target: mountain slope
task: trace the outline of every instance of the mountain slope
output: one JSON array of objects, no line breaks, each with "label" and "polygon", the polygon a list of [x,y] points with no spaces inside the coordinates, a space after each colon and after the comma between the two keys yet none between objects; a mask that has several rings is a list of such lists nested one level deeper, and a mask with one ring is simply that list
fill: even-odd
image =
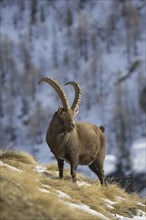
[{"label": "mountain slope", "polygon": [[78,179],[77,184],[72,183],[69,171],[65,168],[65,180],[58,180],[58,173],[56,164],[45,165],[41,165],[30,155],[24,152],[2,151],[0,153],[1,184],[0,191],[1,198],[0,209],[0,219],[4,220],[15,219],[59,219],[96,219],[100,220],[103,219],[107,220],[116,219],[124,219],[124,215],[128,219],[145,219],[145,208],[144,201],[139,198],[137,194],[127,194],[125,191],[115,184],[109,184],[107,188],[101,187],[99,183],[86,178],[80,174],[76,174]]}]

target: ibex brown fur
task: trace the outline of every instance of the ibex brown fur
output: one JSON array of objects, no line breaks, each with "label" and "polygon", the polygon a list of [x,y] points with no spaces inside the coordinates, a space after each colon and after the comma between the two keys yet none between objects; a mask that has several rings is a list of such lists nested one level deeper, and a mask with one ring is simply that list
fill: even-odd
[{"label": "ibex brown fur", "polygon": [[71,169],[71,175],[74,182],[76,182],[76,170],[78,165],[88,165],[91,170],[98,175],[101,184],[106,185],[104,174],[103,165],[105,157],[106,147],[104,131],[104,127],[102,126],[98,127],[95,125],[88,123],[79,122],[75,122],[74,120],[79,108],[80,101],[82,96],[80,87],[77,83],[72,81],[65,84],[70,84],[74,87],[75,91],[75,96],[74,101],[71,108],[70,106],[68,98],[65,92],[62,87],[57,81],[50,78],[43,78],[39,83],[43,81],[48,83],[52,86],[59,96],[61,100],[63,107],[59,108],[55,113],[51,121],[46,134],[46,141],[52,152],[55,156],[58,162],[59,173],[59,177],[63,179],[63,174],[64,160],[70,163]]}]

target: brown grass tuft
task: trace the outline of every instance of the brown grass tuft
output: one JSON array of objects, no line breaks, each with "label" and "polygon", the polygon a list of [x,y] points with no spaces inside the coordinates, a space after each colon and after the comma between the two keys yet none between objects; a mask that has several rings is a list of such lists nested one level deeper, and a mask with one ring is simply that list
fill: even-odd
[{"label": "brown grass tuft", "polygon": [[0,160],[4,162],[4,161],[8,161],[12,160],[22,162],[20,163],[35,165],[37,163],[35,158],[31,155],[25,152],[12,151],[8,150],[6,151],[0,151]]}]

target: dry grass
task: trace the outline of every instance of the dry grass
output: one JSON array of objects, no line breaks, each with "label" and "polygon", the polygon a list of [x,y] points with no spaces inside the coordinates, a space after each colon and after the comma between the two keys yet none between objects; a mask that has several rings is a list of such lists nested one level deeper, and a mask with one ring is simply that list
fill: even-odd
[{"label": "dry grass", "polygon": [[0,151],[0,160],[4,161],[8,161],[12,160],[26,164],[36,165],[36,163],[37,163],[35,158],[31,155],[25,152],[12,151],[8,150],[6,151]]},{"label": "dry grass", "polygon": [[[8,179],[3,179],[2,177],[1,188],[2,192],[3,192],[1,196],[1,219],[6,220],[13,219],[17,220],[18,219],[24,220],[26,219],[30,220],[37,219],[59,219],[90,219],[91,216],[87,216],[83,213],[80,214],[78,211],[70,209],[63,204],[64,203],[60,201],[50,194],[40,192],[35,188],[37,184],[33,182],[35,184],[34,185],[29,182],[29,185],[28,182],[28,178],[23,184],[23,186],[19,178],[18,179],[15,175],[15,183],[14,185],[13,180],[9,181]],[[19,184],[15,184],[18,180]],[[21,184],[21,187],[18,186]]]},{"label": "dry grass", "polygon": [[[17,172],[5,166],[6,167],[1,166],[0,169],[1,178],[0,193],[1,198],[0,205],[0,220],[11,220],[16,219],[26,220],[40,219],[38,220],[53,219],[58,220],[65,219],[74,220],[89,219],[102,219],[97,216],[91,215],[80,210],[71,208],[65,205],[64,200],[76,204],[86,204],[92,209],[104,215],[110,219],[114,219],[114,214],[118,214],[129,217],[136,215],[139,209],[144,211],[145,207],[142,203],[143,201],[135,194],[128,194],[116,184],[110,184],[107,188],[103,187],[97,182],[89,180],[80,174],[76,175],[79,181],[86,181],[90,186],[85,185],[80,187],[76,184],[72,183],[69,171],[65,168],[65,180],[58,180],[58,169],[56,164],[53,164],[46,166],[46,171],[43,173],[36,172],[35,167],[39,165],[31,155],[22,152],[0,151],[0,160],[23,171],[21,172]],[[59,190],[65,193],[71,197],[71,199],[67,198],[59,198],[55,190]],[[49,191],[47,192],[42,192],[38,190],[43,188]]]}]

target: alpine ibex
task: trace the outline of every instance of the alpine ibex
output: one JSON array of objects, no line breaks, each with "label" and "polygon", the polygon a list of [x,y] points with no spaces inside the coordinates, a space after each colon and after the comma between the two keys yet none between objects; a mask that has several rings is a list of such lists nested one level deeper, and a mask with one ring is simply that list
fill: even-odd
[{"label": "alpine ibex", "polygon": [[103,166],[104,161],[105,157],[106,147],[104,131],[104,127],[102,126],[98,127],[95,125],[89,123],[79,122],[75,122],[75,118],[78,112],[79,107],[81,100],[82,95],[80,86],[76,82],[72,81],[66,83],[66,85],[72,85],[75,91],[75,97],[72,106],[70,107],[69,101],[67,96],[62,86],[54,79],[45,77],[38,82],[45,82],[51,85],[58,95],[62,103],[62,107],[58,109],[58,111],[54,113],[54,115],[51,121],[46,134],[46,141],[51,151],[55,156],[58,162],[59,174],[59,178],[63,178],[63,174],[64,160],[70,163],[71,169],[71,174],[73,182],[76,182],[76,170],[78,165],[88,165],[91,170],[99,177],[101,184],[107,185],[105,180]]}]

